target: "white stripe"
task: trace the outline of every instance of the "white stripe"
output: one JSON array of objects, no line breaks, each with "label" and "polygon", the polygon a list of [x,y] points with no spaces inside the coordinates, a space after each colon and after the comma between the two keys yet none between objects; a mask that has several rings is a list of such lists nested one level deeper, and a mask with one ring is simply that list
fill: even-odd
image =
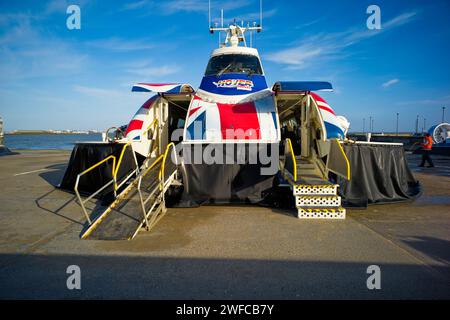
[{"label": "white stripe", "polygon": [[258,117],[260,129],[260,139],[262,140],[278,141],[278,136],[274,121],[271,113],[275,111],[275,107],[274,102],[272,96],[268,96],[268,97],[255,101],[255,106]]},{"label": "white stripe", "polygon": [[318,101],[316,100],[317,105],[326,107],[332,109],[327,103],[320,101]]},{"label": "white stripe", "polygon": [[221,141],[222,139],[221,125],[220,118],[219,110],[217,106],[217,104],[208,103],[208,105],[206,111],[206,132],[205,136],[206,140],[215,141]]},{"label": "white stripe", "polygon": [[224,95],[212,93],[201,89],[198,89],[196,93],[201,99],[205,101],[212,102],[227,104],[236,104],[254,101],[258,99],[261,99],[268,95],[272,95],[272,91],[269,89],[265,89],[252,93],[241,95]]},{"label": "white stripe", "polygon": [[154,86],[142,84],[137,84],[136,87],[140,87],[148,90],[154,92],[166,92],[178,86],[180,86],[180,84],[175,84],[160,86]]},{"label": "white stripe", "polygon": [[14,176],[17,176],[24,175],[37,172],[49,170],[50,169],[40,169],[36,170],[25,172],[14,174]]}]

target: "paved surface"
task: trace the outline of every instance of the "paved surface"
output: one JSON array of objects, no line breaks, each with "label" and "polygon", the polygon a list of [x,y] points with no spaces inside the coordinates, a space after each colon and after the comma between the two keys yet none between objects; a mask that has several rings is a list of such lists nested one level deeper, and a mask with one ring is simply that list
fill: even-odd
[{"label": "paved surface", "polygon": [[[0,157],[0,298],[73,298],[90,299],[94,298],[245,299],[355,298],[360,299],[403,298],[450,298],[450,159],[434,157],[438,168],[418,170],[414,165],[415,175],[424,184],[424,195],[414,203],[373,206],[366,210],[349,210],[346,221],[300,221],[290,213],[267,208],[247,206],[206,206],[195,209],[169,209],[168,214],[151,233],[142,232],[133,241],[88,241],[78,239],[85,223],[80,208],[74,201],[74,196],[54,188],[60,181],[70,154],[63,151],[21,151],[20,154]],[[381,267],[381,290],[368,290],[366,284],[368,266],[374,264]],[[66,285],[68,265],[78,265],[81,269],[81,290],[68,290]]]}]

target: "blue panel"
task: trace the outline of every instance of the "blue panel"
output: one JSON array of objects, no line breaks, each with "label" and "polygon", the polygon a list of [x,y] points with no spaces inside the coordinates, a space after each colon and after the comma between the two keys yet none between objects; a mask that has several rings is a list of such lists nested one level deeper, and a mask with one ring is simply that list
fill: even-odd
[{"label": "blue panel", "polygon": [[205,134],[206,128],[206,111],[205,111],[199,115],[187,128],[188,137],[185,137],[189,140],[203,140]]},{"label": "blue panel", "polygon": [[166,93],[180,93],[181,89],[182,86],[180,85],[178,86],[173,88],[173,89],[166,91]]},{"label": "blue panel", "polygon": [[275,88],[279,91],[332,91],[333,89],[331,83],[327,82],[317,81],[283,81],[275,83],[274,88]]},{"label": "blue panel", "polygon": [[200,89],[216,94],[227,95],[242,95],[257,92],[267,88],[267,84],[264,76],[260,75],[249,75],[238,73],[223,74],[219,76],[212,75],[212,76],[204,76],[200,85]]},{"label": "blue panel", "polygon": [[133,86],[132,88],[132,92],[150,92],[150,90],[140,87],[136,86]]},{"label": "blue panel", "polygon": [[271,112],[272,117],[274,122],[274,125],[276,130],[278,129],[277,124],[276,114],[275,112]]},{"label": "blue panel", "polygon": [[330,139],[332,138],[343,139],[345,138],[343,130],[336,126],[328,122],[324,121],[327,133],[327,138]]}]

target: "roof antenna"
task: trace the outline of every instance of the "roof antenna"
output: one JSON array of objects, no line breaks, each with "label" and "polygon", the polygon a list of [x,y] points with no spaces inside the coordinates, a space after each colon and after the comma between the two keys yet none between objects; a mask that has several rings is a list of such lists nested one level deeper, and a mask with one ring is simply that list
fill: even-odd
[{"label": "roof antenna", "polygon": [[[211,24],[211,0],[208,0],[208,6],[209,30],[212,35],[216,30],[219,34],[219,47],[226,46],[228,42],[231,46],[235,46],[242,42],[244,46],[247,46],[245,38],[245,32],[250,32],[250,46],[253,47],[253,32],[255,31],[258,33],[262,31],[262,21],[263,17],[262,10],[262,0],[260,0],[260,20],[258,25],[254,21],[251,26],[250,22],[245,25],[244,20],[241,20],[240,26],[237,22],[235,17],[233,24],[229,25],[228,27],[224,27],[224,17],[223,9],[221,9],[221,16],[220,27],[217,27],[218,23]],[[226,35],[224,43],[221,43],[221,32],[226,32]]]},{"label": "roof antenna", "polygon": [[211,1],[209,0],[208,3],[208,17],[209,29],[211,33],[213,33],[212,29],[211,16]]},{"label": "roof antenna", "polygon": [[263,24],[262,23],[262,0],[260,0],[260,20],[259,29],[257,31],[258,33],[262,31]]}]

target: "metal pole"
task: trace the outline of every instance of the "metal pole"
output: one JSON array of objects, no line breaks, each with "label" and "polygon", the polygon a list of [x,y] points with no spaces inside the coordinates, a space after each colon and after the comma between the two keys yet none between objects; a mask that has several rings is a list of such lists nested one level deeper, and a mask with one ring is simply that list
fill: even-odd
[{"label": "metal pole", "polygon": [[372,132],[372,118],[370,115],[369,120],[369,132]]},{"label": "metal pole", "polygon": [[444,107],[446,106],[442,107],[442,123],[446,122],[445,121],[445,111],[446,107]]},{"label": "metal pole", "polygon": [[415,133],[418,134],[419,122],[419,115],[417,115],[415,129]]},{"label": "metal pole", "polygon": [[426,124],[426,119],[424,116],[423,123],[423,127],[422,132],[424,133],[425,132]]},{"label": "metal pole", "polygon": [[365,134],[365,118],[363,118],[363,134]]},{"label": "metal pole", "polygon": [[399,124],[399,114],[397,111],[396,116],[397,114],[396,123],[396,134],[397,136],[399,132],[398,128]]}]

